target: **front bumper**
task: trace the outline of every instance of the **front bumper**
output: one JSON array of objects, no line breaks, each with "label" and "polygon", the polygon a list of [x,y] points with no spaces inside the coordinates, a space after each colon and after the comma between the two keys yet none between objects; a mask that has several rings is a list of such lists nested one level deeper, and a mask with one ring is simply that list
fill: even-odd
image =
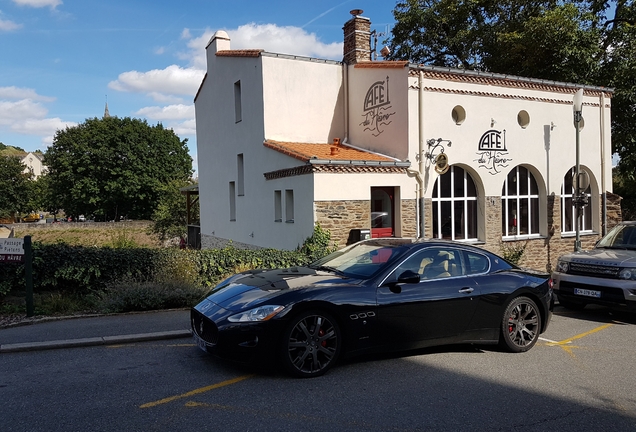
[{"label": "front bumper", "polygon": [[[593,277],[589,276],[572,275],[563,273],[555,272],[552,276],[554,284],[553,289],[558,298],[579,302],[602,305],[612,307],[625,308],[629,310],[636,311],[636,281]],[[600,292],[600,297],[587,296],[583,295],[575,294],[575,289],[586,290],[590,292]]]},{"label": "front bumper", "polygon": [[203,302],[191,309],[191,326],[193,335],[199,347],[211,354],[234,361],[249,363],[259,363],[271,360],[274,356],[278,347],[284,324],[279,320],[272,319],[266,322],[248,323],[231,323],[226,319],[234,313],[220,307],[212,302],[205,300]]}]

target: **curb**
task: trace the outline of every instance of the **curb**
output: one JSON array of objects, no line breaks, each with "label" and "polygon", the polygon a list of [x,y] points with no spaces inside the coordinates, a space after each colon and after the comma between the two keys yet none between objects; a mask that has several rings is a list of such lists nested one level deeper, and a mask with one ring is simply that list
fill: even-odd
[{"label": "curb", "polygon": [[192,334],[190,330],[177,330],[161,332],[110,336],[63,340],[40,342],[6,344],[0,345],[0,354],[18,352],[48,350],[48,349],[71,348],[93,346],[120,344],[149,341],[162,340],[191,337]]}]

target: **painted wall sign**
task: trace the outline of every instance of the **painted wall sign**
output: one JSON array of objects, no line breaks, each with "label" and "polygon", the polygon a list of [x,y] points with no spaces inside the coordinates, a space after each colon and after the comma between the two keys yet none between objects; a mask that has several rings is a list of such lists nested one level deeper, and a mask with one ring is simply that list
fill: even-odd
[{"label": "painted wall sign", "polygon": [[489,130],[483,134],[479,141],[477,154],[479,157],[473,161],[478,163],[480,168],[484,168],[492,175],[496,175],[503,169],[509,167],[509,162],[513,159],[505,157],[509,154],[506,147],[506,141],[505,139],[506,131]]},{"label": "painted wall sign", "polygon": [[364,131],[370,131],[372,135],[377,137],[384,132],[384,127],[392,123],[390,117],[394,115],[396,111],[389,112],[392,108],[389,93],[389,77],[387,76],[385,81],[378,81],[372,84],[366,94],[363,103],[363,112],[362,117],[365,119],[359,124],[364,127]]}]

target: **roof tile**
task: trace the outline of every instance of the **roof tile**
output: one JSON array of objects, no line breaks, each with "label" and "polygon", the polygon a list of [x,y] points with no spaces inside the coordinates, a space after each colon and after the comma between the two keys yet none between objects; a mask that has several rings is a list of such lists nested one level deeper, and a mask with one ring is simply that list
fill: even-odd
[{"label": "roof tile", "polygon": [[270,140],[265,140],[264,146],[288,155],[300,160],[307,162],[311,159],[349,161],[379,161],[394,162],[396,159],[386,156],[353,148],[346,145],[340,144],[307,143],[289,142],[282,142]]},{"label": "roof tile", "polygon": [[216,56],[235,57],[259,57],[264,50],[260,49],[247,49],[243,50],[223,50],[216,52]]}]

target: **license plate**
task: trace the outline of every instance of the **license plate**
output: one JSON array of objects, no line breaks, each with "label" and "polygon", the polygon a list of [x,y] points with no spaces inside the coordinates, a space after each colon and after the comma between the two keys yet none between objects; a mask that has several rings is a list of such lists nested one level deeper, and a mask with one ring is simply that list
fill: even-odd
[{"label": "license plate", "polygon": [[600,291],[584,289],[576,288],[574,290],[574,294],[577,295],[592,297],[600,298],[601,297],[601,293]]},{"label": "license plate", "polygon": [[195,342],[199,348],[206,352],[207,352],[207,346],[204,340],[199,337],[195,334],[193,335]]}]

